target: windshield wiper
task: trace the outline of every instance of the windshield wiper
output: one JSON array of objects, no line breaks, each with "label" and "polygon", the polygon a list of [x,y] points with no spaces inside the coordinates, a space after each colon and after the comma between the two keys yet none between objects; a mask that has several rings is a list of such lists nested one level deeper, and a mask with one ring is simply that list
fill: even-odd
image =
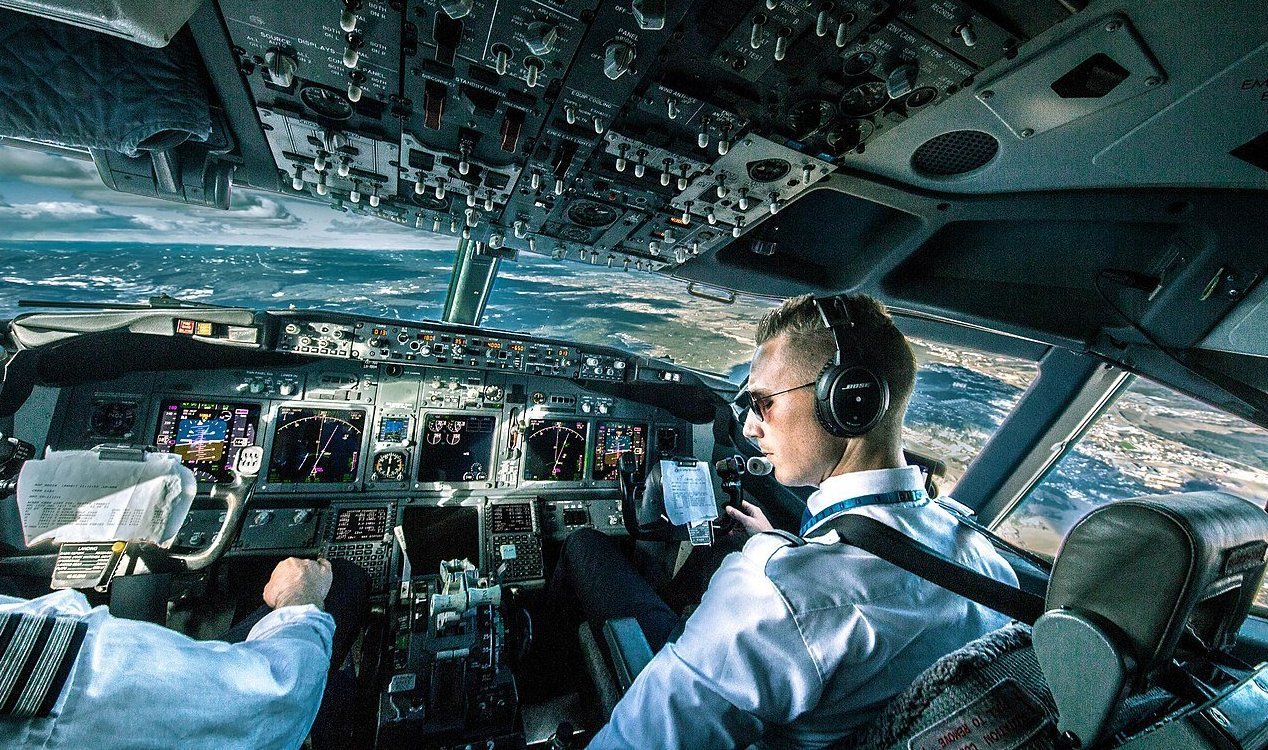
[{"label": "windshield wiper", "polygon": [[181,309],[235,309],[227,306],[179,299],[164,293],[157,296],[151,297],[147,303],[84,302],[80,301],[22,300],[17,303],[19,307],[39,307],[69,309],[115,310]]}]

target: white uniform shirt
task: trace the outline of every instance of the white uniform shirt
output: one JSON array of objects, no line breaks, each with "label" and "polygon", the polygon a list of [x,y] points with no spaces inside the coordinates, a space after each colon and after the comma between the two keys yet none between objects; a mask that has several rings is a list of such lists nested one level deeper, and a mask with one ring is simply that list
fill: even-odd
[{"label": "white uniform shirt", "polygon": [[[823,747],[848,734],[873,718],[890,698],[899,693],[938,658],[1007,623],[1009,619],[853,547],[840,544],[835,530],[815,537],[813,529],[807,545],[795,546],[778,534],[755,534],[741,551],[725,558],[679,640],[666,645],[637,677],[590,748],[741,748],[757,741],[769,747]],[[1014,571],[985,538],[959,524],[950,513],[926,498],[914,502],[864,506],[845,511],[873,517],[974,570],[1016,586]],[[812,515],[839,501],[864,495],[918,489],[923,485],[918,468],[909,467],[843,475],[827,479],[807,502]]]},{"label": "white uniform shirt", "polygon": [[253,627],[245,642],[196,641],[159,625],[111,617],[106,607],[91,608],[81,593],[64,589],[29,601],[0,595],[0,611],[82,617],[88,626],[79,654],[49,717],[18,720],[0,717],[0,748],[91,748],[95,750],[168,748],[247,749],[299,748],[307,734],[320,704],[331,659],[334,625],[331,616],[312,605],[284,607],[269,613]]}]

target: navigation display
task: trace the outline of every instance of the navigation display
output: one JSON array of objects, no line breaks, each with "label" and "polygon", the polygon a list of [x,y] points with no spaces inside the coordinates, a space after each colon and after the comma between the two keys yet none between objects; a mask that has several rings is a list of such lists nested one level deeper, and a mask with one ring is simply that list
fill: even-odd
[{"label": "navigation display", "polygon": [[350,483],[356,480],[366,415],[365,411],[284,406],[279,409],[268,471],[268,481],[276,483]]},{"label": "navigation display", "polygon": [[413,506],[405,508],[402,520],[402,530],[413,576],[437,574],[441,561],[456,559],[465,559],[480,567],[478,509],[473,507],[424,507]]},{"label": "navigation display", "polygon": [[255,444],[261,408],[259,404],[166,400],[160,404],[160,413],[155,443],[158,448],[179,455],[183,464],[194,472],[196,477],[201,481],[224,482],[230,480],[230,471],[241,448]]},{"label": "navigation display", "polygon": [[433,414],[426,415],[419,449],[420,461],[418,480],[422,482],[489,481],[496,434],[496,417],[492,415],[448,414]]},{"label": "navigation display", "polygon": [[381,540],[387,533],[387,507],[374,507],[372,508],[356,508],[339,510],[336,517],[332,542],[373,541]]},{"label": "navigation display", "polygon": [[646,460],[648,425],[639,423],[599,422],[596,429],[596,439],[592,467],[592,479],[597,480],[613,480],[619,480],[618,460],[623,453],[633,453],[637,461],[640,473],[644,470]]},{"label": "navigation display", "polygon": [[536,419],[531,419],[526,433],[523,475],[524,480],[579,482],[584,479],[585,456],[588,427],[587,421]]}]

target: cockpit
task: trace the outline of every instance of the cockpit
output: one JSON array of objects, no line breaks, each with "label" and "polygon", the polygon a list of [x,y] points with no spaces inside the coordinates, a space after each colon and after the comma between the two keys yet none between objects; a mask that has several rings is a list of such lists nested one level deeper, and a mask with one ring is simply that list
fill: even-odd
[{"label": "cockpit", "polygon": [[[341,710],[321,709],[342,747],[579,747],[601,730],[654,651],[627,619],[571,634],[585,654],[578,670],[530,656],[560,615],[551,594],[568,539],[599,534],[660,588],[700,574],[699,560],[739,538],[726,510],[754,502],[785,537],[799,536],[812,488],[783,486],[745,424],[763,417],[747,397],[755,322],[787,298],[868,295],[885,304],[919,364],[899,454],[919,471],[918,492],[991,541],[1018,578],[1003,607],[1016,620],[992,646],[1104,676],[1102,695],[1077,706],[1078,683],[1058,674],[979,726],[932,715],[926,735],[873,724],[854,735],[855,747],[994,748],[987,736],[1021,747],[1197,747],[1150,732],[1201,723],[1212,746],[1262,749],[1268,601],[1258,515],[1268,497],[1268,265],[1262,243],[1268,228],[1268,26],[1253,0],[1203,6],[1148,2],[964,0],[350,0],[67,3],[0,0],[0,595],[27,600],[68,588],[112,613],[212,643],[250,621],[276,563],[289,557],[352,565],[366,575],[363,609],[349,643]],[[1109,532],[1132,507],[1165,552],[1185,546],[1159,530],[1172,517],[1191,533],[1192,575],[1165,591],[1096,577],[1109,569],[1147,576],[1105,550],[1134,549]],[[135,478],[163,463],[162,506],[117,504],[113,532],[76,508],[99,507],[108,475]],[[980,604],[961,576],[923,558],[906,570]],[[1104,622],[1171,605],[1186,624]],[[1069,594],[1042,625],[1050,582]],[[918,681],[898,701],[916,714],[925,689]],[[1192,508],[1215,508],[1236,529],[1223,531]],[[1023,737],[1009,720],[1024,715],[1046,728]],[[1101,583],[1115,594],[1083,611]]]}]

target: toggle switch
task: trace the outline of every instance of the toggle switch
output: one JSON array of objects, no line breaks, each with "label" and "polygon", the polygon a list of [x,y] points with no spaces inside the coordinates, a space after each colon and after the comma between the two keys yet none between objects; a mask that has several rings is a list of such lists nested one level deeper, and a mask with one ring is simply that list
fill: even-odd
[{"label": "toggle switch", "polygon": [[781,61],[785,59],[788,47],[792,34],[792,28],[785,26],[781,28],[777,34],[773,56],[776,61]]},{"label": "toggle switch", "polygon": [[767,17],[763,14],[754,14],[750,34],[750,48],[755,49],[760,48],[763,38],[763,29],[767,21]]}]

